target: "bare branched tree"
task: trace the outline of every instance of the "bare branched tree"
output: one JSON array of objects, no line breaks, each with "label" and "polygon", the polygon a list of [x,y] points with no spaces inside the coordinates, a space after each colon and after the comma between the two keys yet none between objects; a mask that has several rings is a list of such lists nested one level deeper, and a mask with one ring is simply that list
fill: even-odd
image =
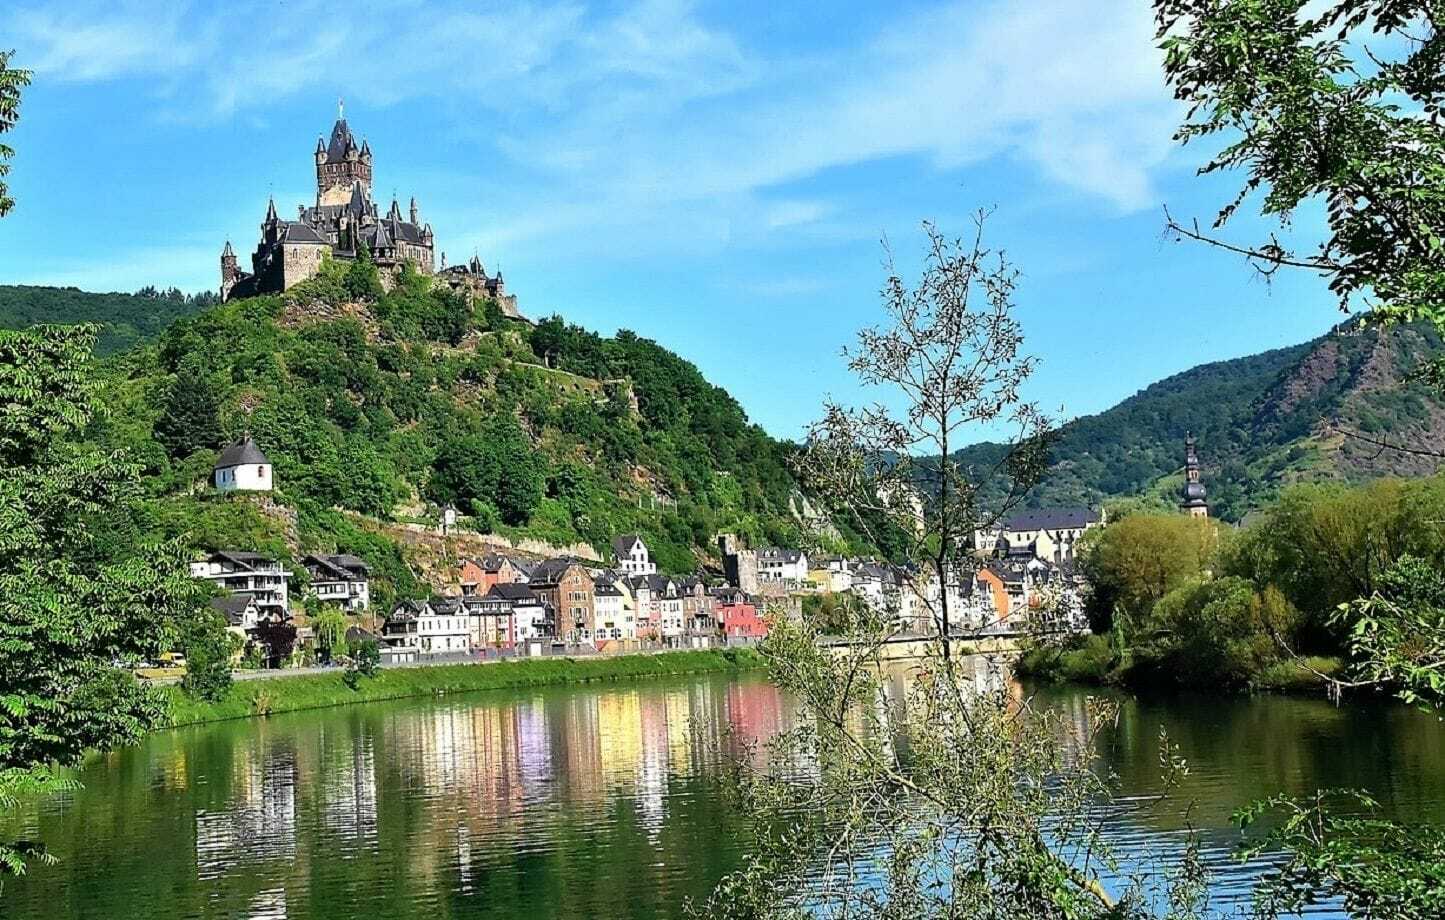
[{"label": "bare branched tree", "polygon": [[[1198,917],[1205,888],[1191,849],[1181,872],[1104,884],[1117,870],[1102,831],[1110,785],[1097,761],[1100,734],[1112,730],[1114,711],[1102,700],[1071,714],[1031,705],[996,662],[983,656],[951,657],[946,639],[921,643],[921,656],[902,663],[888,660],[894,626],[873,604],[858,604],[844,616],[842,641],[824,641],[819,622],[774,614],[763,646],[772,678],[800,707],[795,727],[771,740],[765,756],[736,759],[736,802],[757,831],[744,864],[692,913],[710,918],[807,917],[954,918],[1138,918],[1164,915]],[[942,587],[920,592],[935,609],[940,636],[956,637],[948,587],[971,561],[975,529],[990,530],[1037,477],[1045,458],[1047,420],[1019,392],[1034,368],[1012,308],[1017,272],[983,245],[983,213],[969,242],[952,241],[925,224],[929,246],[919,282],[910,288],[891,267],[883,293],[887,324],[862,331],[848,364],[864,383],[889,391],[881,401],[860,410],[829,404],[798,462],[805,486],[829,511],[922,566],[916,581]],[[996,435],[1004,428],[1008,435],[985,467],[967,468],[954,455],[972,434]],[[1184,765],[1161,737],[1161,767],[1168,784]]]},{"label": "bare branched tree", "polygon": [[[864,385],[884,391],[874,404],[857,409],[826,401],[823,418],[811,427],[797,465],[804,488],[831,512],[863,532],[877,546],[893,546],[913,574],[912,595],[929,611],[939,637],[960,633],[956,590],[974,562],[974,532],[991,532],[1037,481],[1047,462],[1049,419],[1020,392],[1037,362],[1023,351],[1023,332],[1013,310],[1018,271],[982,241],[987,212],[979,211],[970,241],[948,239],[932,223],[923,225],[929,245],[921,276],[913,287],[905,283],[888,255],[888,279],[882,292],[887,323],[860,331],[856,347],[845,351],[849,368]],[[965,466],[956,458],[958,448],[987,436],[998,444],[986,465]],[[942,642],[942,655],[949,657],[949,642]]]}]

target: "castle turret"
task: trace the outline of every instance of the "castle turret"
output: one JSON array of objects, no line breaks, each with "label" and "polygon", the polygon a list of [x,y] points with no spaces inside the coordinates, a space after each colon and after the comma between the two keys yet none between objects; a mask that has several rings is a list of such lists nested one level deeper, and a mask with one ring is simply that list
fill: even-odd
[{"label": "castle turret", "polygon": [[1181,491],[1180,509],[1193,517],[1207,517],[1208,513],[1205,488],[1201,482],[1199,462],[1196,451],[1196,440],[1191,433],[1187,433],[1185,441],[1185,481]]},{"label": "castle turret", "polygon": [[221,277],[220,294],[223,301],[227,298],[231,289],[239,279],[240,274],[236,255],[229,240],[227,240],[220,258],[221,268]]},{"label": "castle turret", "polygon": [[352,185],[359,182],[369,194],[372,181],[372,157],[368,144],[358,146],[339,107],[337,120],[334,125],[328,142],[323,149],[318,148],[316,163],[317,173],[317,205],[345,205],[350,200]]},{"label": "castle turret", "polygon": [[409,213],[410,221],[413,225],[420,226],[418,209],[415,197],[410,198],[410,206]]}]

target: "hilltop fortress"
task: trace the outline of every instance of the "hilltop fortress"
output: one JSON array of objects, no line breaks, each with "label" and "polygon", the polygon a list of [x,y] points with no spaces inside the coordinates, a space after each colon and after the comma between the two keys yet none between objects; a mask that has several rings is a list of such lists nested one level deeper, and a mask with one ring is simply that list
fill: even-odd
[{"label": "hilltop fortress", "polygon": [[372,195],[373,155],[366,139],[359,145],[340,111],[327,143],[319,136],[315,150],[316,196],[313,206],[299,205],[296,221],[280,218],[273,199],[269,201],[258,244],[251,257],[251,272],[242,272],[229,239],[220,254],[222,300],[284,291],[316,274],[326,258],[352,261],[364,246],[380,270],[383,281],[388,287],[403,264],[410,263],[418,270],[466,293],[494,298],[505,314],[519,319],[515,296],[507,294],[501,272],[489,276],[479,258],[448,267],[443,252],[439,269],[436,263],[434,234],[430,224],[421,221],[414,197],[405,216],[394,197],[387,213],[381,213]]}]

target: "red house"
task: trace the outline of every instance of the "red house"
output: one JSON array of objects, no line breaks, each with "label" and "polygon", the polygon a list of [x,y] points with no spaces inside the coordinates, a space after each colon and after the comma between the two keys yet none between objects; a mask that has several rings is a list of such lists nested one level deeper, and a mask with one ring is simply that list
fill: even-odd
[{"label": "red house", "polygon": [[497,584],[509,584],[527,581],[520,569],[508,558],[499,554],[489,554],[479,559],[465,558],[460,562],[460,579],[463,596],[485,597]]},{"label": "red house", "polygon": [[728,589],[716,594],[716,616],[724,636],[729,639],[736,638],[759,639],[767,636],[768,631],[766,623],[761,616],[755,599],[740,590]]}]

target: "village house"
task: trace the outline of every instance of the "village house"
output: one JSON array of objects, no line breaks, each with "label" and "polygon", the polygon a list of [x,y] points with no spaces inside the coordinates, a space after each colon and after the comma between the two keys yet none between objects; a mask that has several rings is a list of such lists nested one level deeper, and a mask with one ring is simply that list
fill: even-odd
[{"label": "village house", "polygon": [[658,622],[659,610],[654,604],[652,581],[658,575],[625,577],[617,581],[617,585],[624,595],[624,606],[631,606],[634,611],[637,638],[651,641],[658,639]]},{"label": "village house", "polygon": [[260,621],[260,611],[252,597],[245,594],[232,594],[214,598],[210,602],[213,609],[226,619],[227,631],[245,640],[251,640]]},{"label": "village house", "polygon": [[763,582],[778,582],[793,586],[800,586],[808,580],[808,561],[805,553],[800,550],[775,547],[768,547],[757,552],[757,578]]},{"label": "village house", "polygon": [[714,607],[714,599],[702,579],[695,577],[683,578],[677,582],[677,589],[683,605],[682,611],[684,628],[687,633],[694,635],[712,636],[717,634],[717,626]]},{"label": "village house", "polygon": [[253,491],[270,492],[273,487],[273,468],[271,462],[250,436],[247,434],[222,450],[213,468],[213,484],[215,489],[221,492],[242,491]]},{"label": "village house", "polygon": [[330,555],[308,555],[301,561],[310,576],[310,591],[320,602],[338,605],[349,614],[366,610],[369,606],[369,566],[357,556],[346,554]]},{"label": "village house", "polygon": [[670,645],[678,645],[686,629],[684,613],[684,600],[679,590],[677,581],[666,575],[654,574],[645,576],[636,576],[630,580],[634,595],[638,600],[639,637],[662,641]]},{"label": "village house", "polygon": [[545,560],[533,569],[529,584],[533,592],[556,611],[558,637],[569,643],[590,642],[594,631],[593,612],[593,579],[587,568],[578,560],[567,558]]},{"label": "village house", "polygon": [[613,576],[603,575],[594,579],[593,598],[594,641],[599,642],[611,640],[636,640],[637,634],[634,609],[628,604],[626,595]]},{"label": "village house", "polygon": [[457,598],[435,597],[426,601],[403,600],[388,616],[383,626],[382,639],[390,647],[406,647],[427,655],[466,653],[469,649],[469,628],[466,615]]},{"label": "village house", "polygon": [[190,576],[213,582],[228,593],[249,596],[255,603],[260,619],[281,623],[289,618],[288,580],[290,575],[279,562],[257,553],[237,550],[224,550],[210,553],[204,560],[190,563]]},{"label": "village house", "polygon": [[655,574],[657,570],[655,563],[651,560],[648,548],[639,536],[630,534],[616,537],[612,542],[617,568],[623,573],[630,576]]},{"label": "village house", "polygon": [[485,596],[495,585],[518,582],[525,583],[528,579],[526,572],[518,563],[509,557],[501,554],[488,554],[479,559],[465,558],[460,562],[460,579],[461,589],[464,596]]},{"label": "village house", "polygon": [[716,617],[722,634],[727,640],[754,640],[767,637],[767,626],[761,615],[757,600],[735,588],[722,588],[715,591],[714,596]]},{"label": "village house", "polygon": [[842,593],[852,590],[853,570],[857,563],[845,557],[831,556],[814,561],[809,569],[808,579],[820,592]]},{"label": "village house", "polygon": [[1071,563],[1075,557],[1077,544],[1087,530],[1105,523],[1104,514],[1085,507],[1065,507],[1020,511],[1010,516],[998,527],[991,531],[979,530],[975,532],[975,546],[981,554],[1004,556],[1025,554],[1054,564]]}]

